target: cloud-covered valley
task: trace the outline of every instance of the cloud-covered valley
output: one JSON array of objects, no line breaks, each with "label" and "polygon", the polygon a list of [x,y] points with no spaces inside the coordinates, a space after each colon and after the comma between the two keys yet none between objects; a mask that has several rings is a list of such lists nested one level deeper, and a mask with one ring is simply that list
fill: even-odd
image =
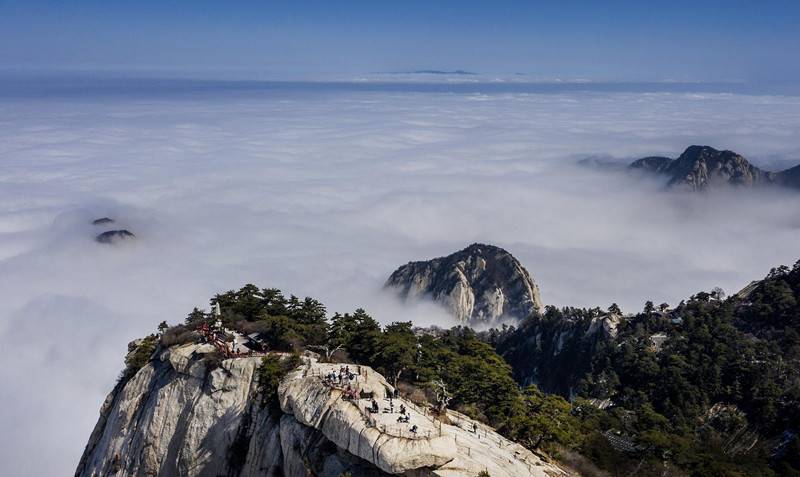
[{"label": "cloud-covered valley", "polygon": [[[450,253],[478,240],[508,248],[527,268],[540,285],[545,304],[605,307],[616,301],[627,311],[637,311],[646,300],[675,303],[697,291],[719,286],[732,293],[777,265],[800,259],[800,193],[728,191],[701,196],[662,191],[659,182],[579,164],[585,158],[622,164],[646,155],[677,156],[691,143],[737,151],[756,164],[773,170],[800,163],[800,98],[702,93],[426,93],[348,90],[205,91],[201,94],[112,94],[0,96],[0,332],[5,358],[0,370],[0,456],[8,475],[62,475],[73,471],[105,396],[120,371],[127,341],[153,331],[160,321],[179,323],[194,306],[206,306],[211,295],[250,282],[320,299],[333,312],[364,307],[382,322],[412,319],[421,324],[451,324],[432,304],[406,308],[379,292],[384,280],[400,264]],[[94,242],[93,219],[110,216],[137,235],[137,240],[111,247]]]}]

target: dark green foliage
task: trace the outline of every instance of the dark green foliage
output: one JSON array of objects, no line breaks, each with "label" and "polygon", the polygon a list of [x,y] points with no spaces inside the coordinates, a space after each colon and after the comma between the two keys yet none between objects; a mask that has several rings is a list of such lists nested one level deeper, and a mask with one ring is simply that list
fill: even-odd
[{"label": "dark green foliage", "polygon": [[237,328],[243,333],[247,334],[254,333],[259,333],[263,336],[269,350],[287,351],[296,350],[301,349],[305,341],[301,333],[298,329],[298,324],[288,317],[281,315],[276,316],[268,315],[263,315],[258,321],[243,321],[239,323]]},{"label": "dark green foliage", "polygon": [[780,267],[771,270],[767,279],[748,296],[736,317],[736,326],[759,337],[778,344],[786,354],[788,358],[796,359],[800,358],[800,293],[800,261],[798,261],[791,270],[787,267]]},{"label": "dark green foliage", "polygon": [[125,368],[120,377],[120,381],[127,381],[132,377],[143,367],[148,363],[158,343],[158,337],[152,334],[142,339],[137,345],[129,345],[129,352],[125,359]]},{"label": "dark green foliage", "polygon": [[381,332],[379,323],[362,309],[358,309],[352,314],[346,313],[342,315],[337,313],[332,317],[329,333],[329,340],[334,345],[343,345],[350,357],[357,362],[364,363],[372,360],[378,349]]},{"label": "dark green foliage", "polygon": [[512,439],[531,449],[537,449],[545,445],[559,444],[569,446],[576,446],[580,439],[580,432],[578,420],[572,413],[572,406],[560,396],[554,395],[546,395],[534,386],[530,386],[524,390],[522,403],[525,408],[513,413],[505,427],[506,431]]},{"label": "dark green foliage", "polygon": [[199,324],[207,320],[208,318],[204,311],[200,310],[199,308],[195,307],[187,316],[185,320],[186,325],[194,326]]},{"label": "dark green foliage", "polygon": [[283,357],[279,355],[270,354],[262,358],[262,362],[259,367],[257,376],[259,388],[262,399],[261,404],[269,408],[271,412],[276,413],[280,412],[280,406],[278,400],[277,389],[280,382],[286,375],[300,364],[300,359],[298,355],[294,354]]},{"label": "dark green foliage", "polygon": [[412,322],[396,322],[386,326],[378,341],[378,347],[373,360],[377,367],[387,375],[391,381],[395,385],[403,372],[414,365],[417,355],[417,340],[412,330]]},{"label": "dark green foliage", "polygon": [[[267,343],[271,349],[286,351],[298,350],[308,345],[320,345],[325,343],[327,339],[328,327],[325,307],[317,301],[309,297],[302,300],[292,294],[288,299],[277,289],[260,289],[254,285],[248,284],[237,291],[230,291],[217,295],[210,300],[212,308],[219,306],[222,321],[225,326],[247,333],[259,332],[267,337]],[[187,323],[196,324],[213,321],[212,317],[196,309],[187,317]]]}]

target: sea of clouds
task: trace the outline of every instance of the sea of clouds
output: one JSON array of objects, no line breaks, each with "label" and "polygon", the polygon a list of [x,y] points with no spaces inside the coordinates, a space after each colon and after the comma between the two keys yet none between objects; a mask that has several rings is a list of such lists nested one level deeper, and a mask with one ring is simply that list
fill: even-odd
[{"label": "sea of clouds", "polygon": [[[332,313],[364,307],[382,322],[411,319],[420,324],[452,324],[435,305],[405,307],[379,291],[385,279],[398,265],[454,252],[475,241],[501,245],[521,260],[538,282],[547,304],[590,306],[619,303],[625,311],[638,311],[646,299],[674,304],[697,291],[719,286],[732,293],[778,264],[790,264],[800,258],[800,193],[737,191],[692,196],[663,192],[658,180],[646,180],[606,167],[650,154],[676,156],[691,143],[735,150],[761,166],[776,169],[800,162],[800,98],[763,95],[597,92],[430,92],[303,88],[187,92],[174,85],[163,92],[156,86],[130,92],[125,87],[71,94],[0,94],[0,337],[3,353],[0,375],[0,457],[5,475],[65,475],[73,471],[96,420],[101,403],[116,381],[128,341],[153,331],[161,320],[178,324],[194,306],[206,307],[209,296],[250,282],[320,299]],[[135,241],[117,246],[97,244],[92,237],[103,229],[90,222],[106,215],[138,235]]]}]

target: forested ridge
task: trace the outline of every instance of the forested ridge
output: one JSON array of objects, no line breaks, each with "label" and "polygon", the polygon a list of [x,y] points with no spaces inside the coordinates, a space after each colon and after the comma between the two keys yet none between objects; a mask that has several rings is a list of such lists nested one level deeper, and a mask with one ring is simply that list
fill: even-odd
[{"label": "forested ridge", "polygon": [[[671,463],[688,475],[800,475],[800,446],[797,435],[800,424],[800,261],[793,268],[777,267],[763,280],[747,287],[743,292],[726,298],[721,290],[696,294],[672,309],[647,302],[641,313],[620,317],[613,336],[585,335],[592,323],[608,313],[598,309],[548,308],[542,316],[532,316],[517,329],[489,335],[499,350],[515,367],[530,368],[531,363],[522,361],[525,353],[541,355],[546,361],[545,386],[554,375],[574,384],[572,414],[585,424],[596,419],[598,433],[612,434],[606,441],[622,448],[631,445],[626,452],[613,452],[595,435],[576,447],[600,466],[613,470],[642,465],[638,472],[658,474],[659,461]],[[566,338],[562,352],[554,355],[535,348],[537,343],[557,336],[567,322],[576,332]]]}]

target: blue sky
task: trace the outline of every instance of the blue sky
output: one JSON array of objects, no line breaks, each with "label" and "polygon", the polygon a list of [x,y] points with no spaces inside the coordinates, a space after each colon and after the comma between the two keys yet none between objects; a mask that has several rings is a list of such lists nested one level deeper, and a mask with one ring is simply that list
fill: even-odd
[{"label": "blue sky", "polygon": [[459,69],[502,75],[520,73],[543,78],[586,78],[600,80],[652,80],[794,82],[800,79],[800,37],[796,24],[800,16],[800,1],[564,1],[556,2],[492,1],[427,2],[325,1],[260,2],[250,1],[28,1],[0,1],[0,69],[119,71],[142,73],[253,78],[271,76],[355,74],[422,69]]}]

